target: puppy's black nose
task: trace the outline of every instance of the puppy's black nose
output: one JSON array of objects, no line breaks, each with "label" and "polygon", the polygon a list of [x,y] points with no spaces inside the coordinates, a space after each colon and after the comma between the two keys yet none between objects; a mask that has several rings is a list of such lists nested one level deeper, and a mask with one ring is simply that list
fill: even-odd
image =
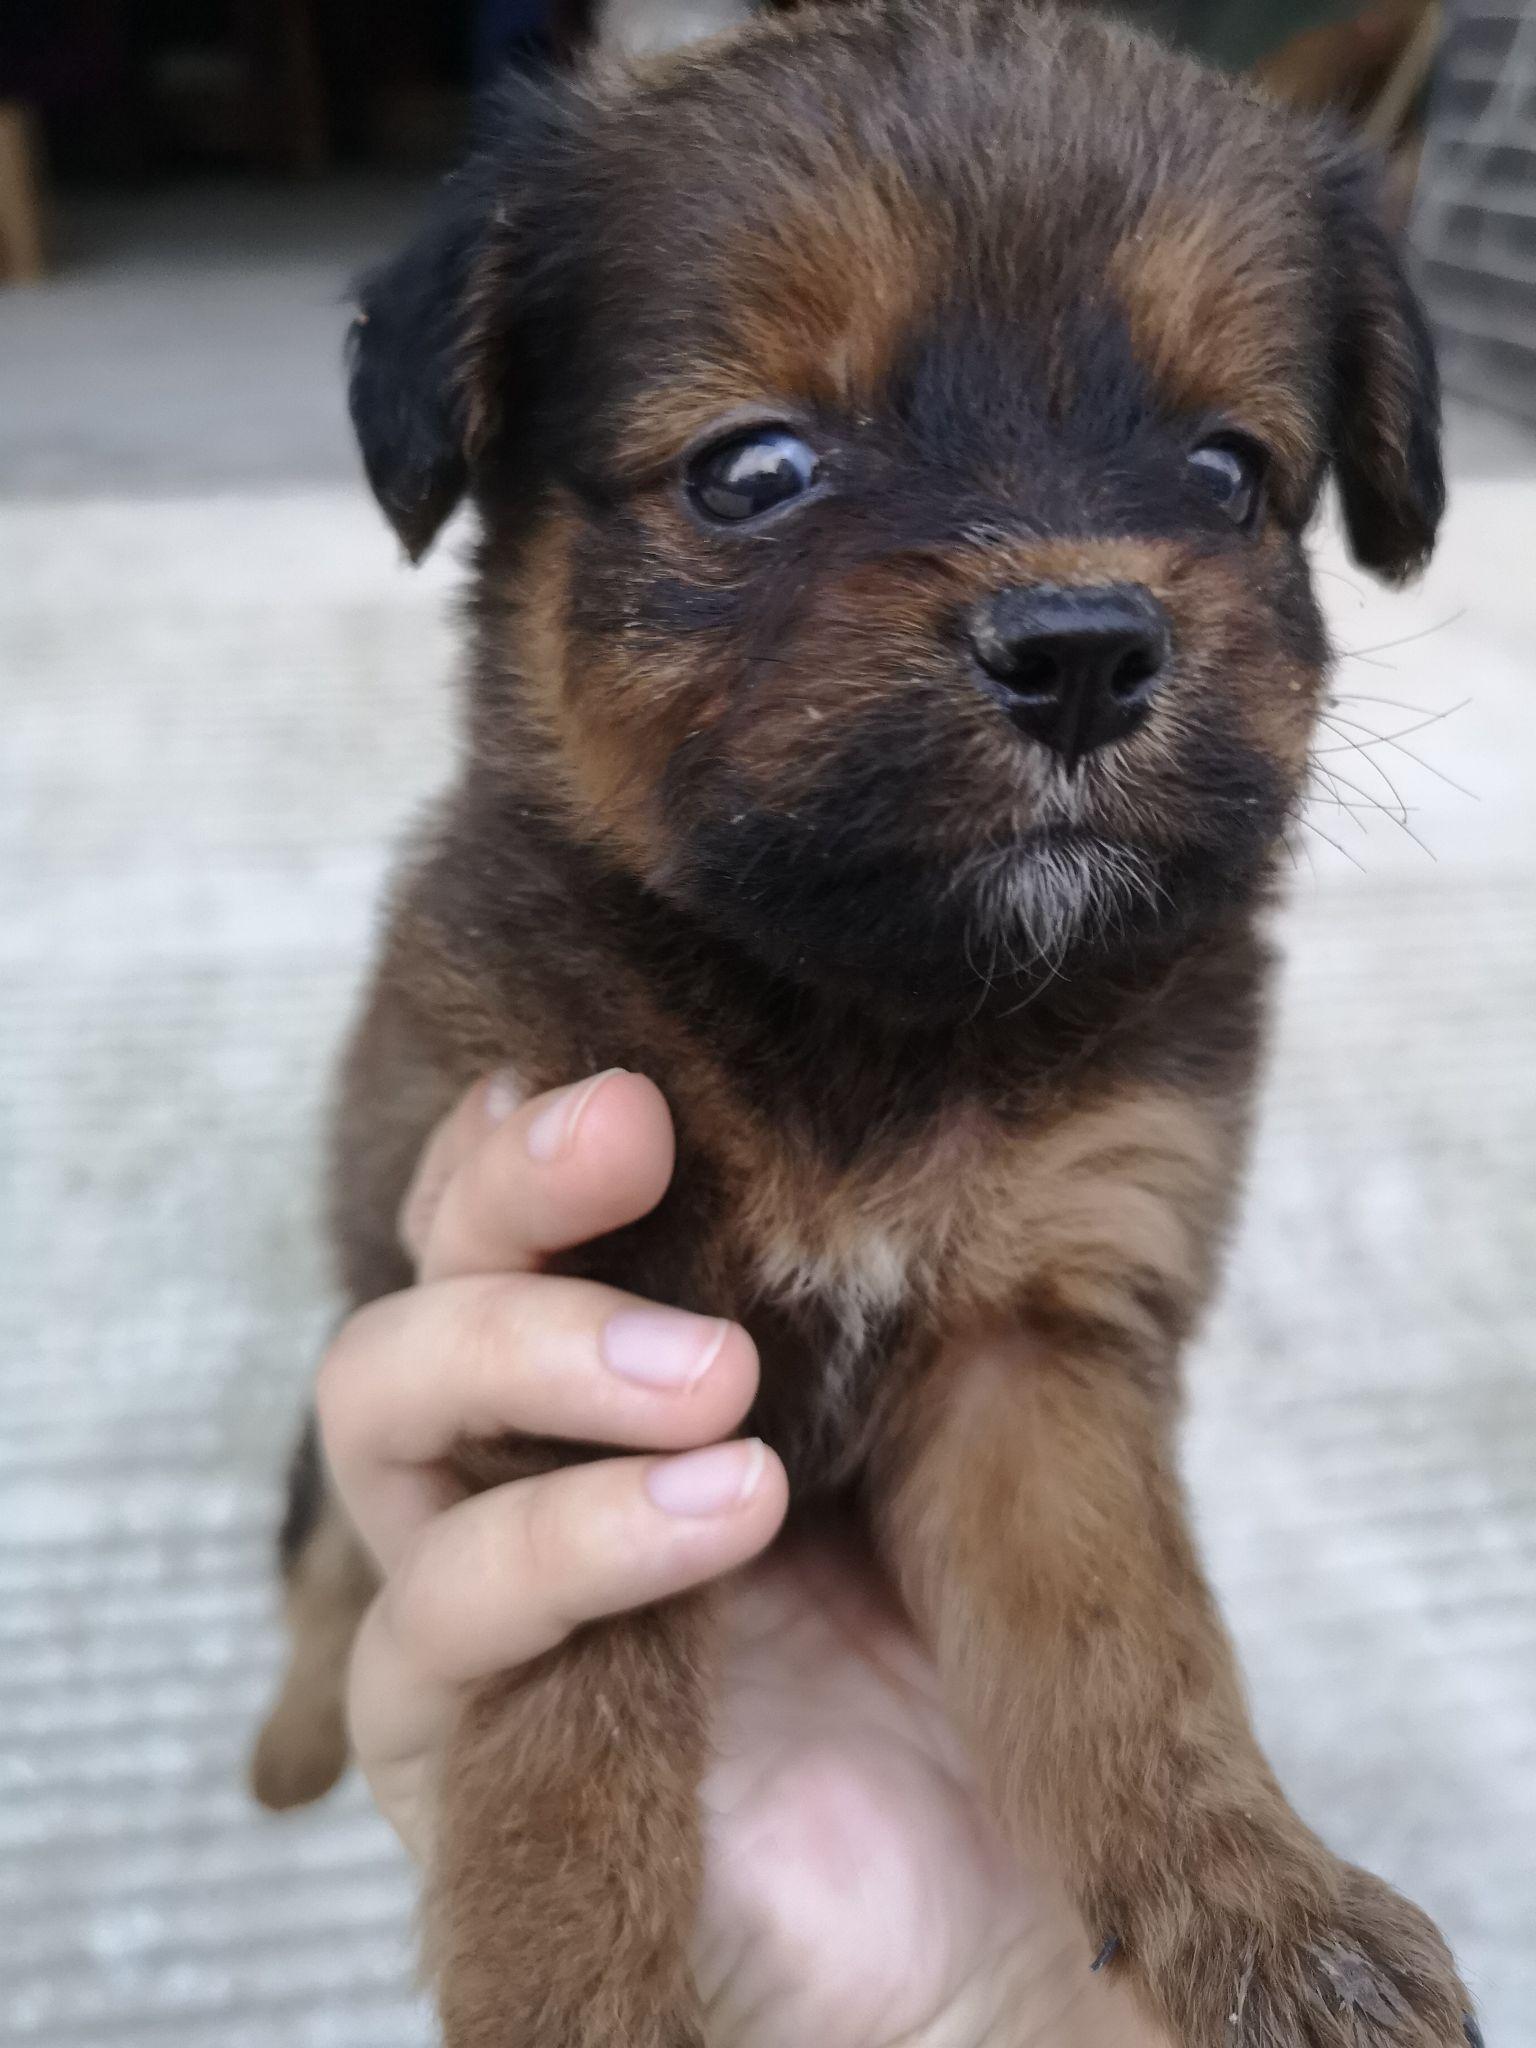
[{"label": "puppy's black nose", "polygon": [[1020,586],[1004,589],[975,607],[968,621],[970,644],[991,688],[1020,730],[1057,752],[1070,770],[1091,750],[1130,733],[1141,723],[1163,677],[1171,643],[1167,615],[1151,593],[1135,584],[1094,586]]}]

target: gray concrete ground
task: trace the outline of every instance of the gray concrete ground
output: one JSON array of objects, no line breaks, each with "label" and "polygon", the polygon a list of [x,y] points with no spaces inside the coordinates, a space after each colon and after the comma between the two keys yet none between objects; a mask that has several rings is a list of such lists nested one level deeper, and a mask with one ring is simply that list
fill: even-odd
[{"label": "gray concrete ground", "polygon": [[272,488],[281,483],[349,482],[355,468],[337,376],[349,280],[408,233],[430,189],[418,180],[272,188],[242,185],[170,190],[138,198],[100,198],[66,207],[60,220],[60,273],[41,288],[0,296],[0,493],[22,496]]},{"label": "gray concrete ground", "polygon": [[[189,197],[95,209],[77,222],[78,266],[33,296],[0,296],[0,1265],[0,2040],[61,2048],[420,2048],[429,2030],[409,1991],[409,1876],[354,1784],[333,1806],[279,1823],[245,1803],[240,1758],[277,1652],[267,1554],[278,1466],[330,1307],[314,1228],[313,1161],[327,1066],[361,967],[389,837],[444,770],[453,552],[410,576],[356,484],[335,375],[345,273],[391,239],[415,194],[354,190]],[[1262,1729],[1301,1806],[1343,1849],[1401,1881],[1442,1917],[1483,2000],[1490,2048],[1536,2039],[1536,1447],[1535,668],[1536,449],[1503,421],[1459,415],[1453,440],[1458,489],[1443,556],[1415,594],[1378,593],[1322,538],[1323,585],[1344,657],[1326,767],[1342,778],[1299,835],[1276,1057],[1244,1231],[1195,1372],[1188,1468],[1213,1567],[1243,1645]],[[1391,782],[1413,835],[1366,805]]]}]

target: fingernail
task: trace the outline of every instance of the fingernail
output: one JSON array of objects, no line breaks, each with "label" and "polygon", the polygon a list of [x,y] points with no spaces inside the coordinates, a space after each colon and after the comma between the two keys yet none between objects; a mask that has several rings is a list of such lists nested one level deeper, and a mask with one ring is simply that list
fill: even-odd
[{"label": "fingernail", "polygon": [[494,1125],[503,1122],[520,1104],[525,1097],[525,1091],[517,1075],[510,1069],[505,1069],[492,1076],[487,1085],[484,1098],[484,1110],[488,1122]]},{"label": "fingernail", "polygon": [[742,1505],[756,1489],[763,1467],[766,1451],[758,1438],[730,1442],[657,1462],[648,1469],[644,1483],[652,1502],[666,1513],[701,1517],[726,1512]]},{"label": "fingernail", "polygon": [[621,1311],[610,1318],[601,1332],[599,1343],[604,1362],[616,1373],[629,1380],[654,1387],[687,1387],[699,1380],[718,1357],[728,1325],[725,1321],[664,1309],[643,1308]]},{"label": "fingernail", "polygon": [[530,1124],[526,1136],[527,1152],[537,1161],[548,1163],[562,1154],[572,1142],[582,1114],[593,1095],[612,1075],[623,1070],[613,1068],[564,1089],[551,1100]]}]

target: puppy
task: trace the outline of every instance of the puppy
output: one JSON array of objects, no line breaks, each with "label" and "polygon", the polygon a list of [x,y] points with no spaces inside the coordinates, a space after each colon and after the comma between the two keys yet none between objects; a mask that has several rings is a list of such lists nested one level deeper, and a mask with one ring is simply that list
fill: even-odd
[{"label": "puppy", "polygon": [[[376,980],[348,1062],[335,1148],[336,1242],[354,1301],[407,1283],[395,1215],[422,1137],[474,1076],[509,1062],[532,1090],[620,1064],[656,1078],[678,1124],[677,1180],[657,1211],[567,1263],[622,1288],[745,1323],[763,1358],[756,1429],[783,1455],[801,1513],[852,1503],[931,1651],[1004,1828],[1050,1846],[1086,1927],[1179,2048],[1464,2048],[1469,2002],[1436,1931],[1382,1882],[1337,1860],[1289,1807],[1253,1738],[1231,1649],[1198,1566],[1175,1468],[1180,1356],[1211,1290],[1245,1152],[1269,975],[1261,925],[1329,671],[1301,537],[1331,474],[1358,562],[1396,581],[1426,560],[1442,508],[1435,373],[1426,332],[1353,147],[1091,13],[1021,9],[1015,0],[869,1],[752,24],[730,39],[556,90],[519,89],[419,240],[368,284],[353,341],[351,405],[373,489],[413,558],[467,493],[479,513],[461,767],[453,791],[401,872]],[[428,1942],[450,2048],[699,2048],[702,2021],[685,1960],[700,1876],[696,1794],[710,1717],[712,1598],[706,1593],[586,1629],[559,1656],[475,1695],[448,1753]],[[339,1674],[372,1579],[305,1452],[286,1541],[296,1664],[258,1763],[269,1801],[317,1794],[343,1766]],[[477,1486],[559,1462],[568,1446],[467,1447],[463,1475]]]}]

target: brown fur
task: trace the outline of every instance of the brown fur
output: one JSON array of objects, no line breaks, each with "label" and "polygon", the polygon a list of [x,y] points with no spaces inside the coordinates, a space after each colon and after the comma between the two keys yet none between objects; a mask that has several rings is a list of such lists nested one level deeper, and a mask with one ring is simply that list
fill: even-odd
[{"label": "brown fur", "polygon": [[1106,1367],[1115,1358],[1087,1330],[1042,1341],[1008,1335],[963,1357],[915,1407],[880,1488],[886,1547],[933,1644],[948,1694],[987,1769],[996,1810],[1024,1837],[1064,1844],[1066,1877],[1094,1939],[1113,1936],[1174,2041],[1329,2044],[1456,2042],[1465,2005],[1443,1944],[1425,1917],[1365,1874],[1341,1865],[1291,1811],[1252,1737],[1233,1660],[1189,1542],[1163,1398]]},{"label": "brown fur", "polygon": [[269,1714],[252,1760],[252,1787],[260,1803],[278,1812],[314,1801],[330,1790],[344,1772],[348,1756],[345,1711],[346,1672],[356,1625],[377,1589],[377,1577],[358,1539],[338,1513],[321,1511],[286,1573],[285,1619],[295,1650],[281,1692]]},{"label": "brown fur", "polygon": [[[439,1888],[429,1926],[428,1964],[441,1985],[444,2037],[458,2048],[502,2048],[512,2040],[556,2044],[579,2039],[644,2048],[677,2048],[703,2040],[683,1939],[697,1912],[701,1873],[695,1791],[705,1762],[712,1628],[707,1594],[587,1631],[534,1667],[480,1687],[468,1702],[445,1758],[440,1814]],[[517,1826],[509,1829],[503,1788],[517,1786]]]},{"label": "brown fur", "polygon": [[[1228,1645],[1189,1540],[1173,1459],[1181,1350],[1211,1290],[1244,1154],[1268,973],[1259,927],[1326,682],[1326,650],[1299,539],[1330,466],[1362,561],[1397,577],[1427,553],[1440,507],[1433,363],[1358,162],[1338,143],[1094,18],[967,0],[940,11],[881,1],[754,27],[729,44],[524,104],[413,250],[369,288],[354,355],[353,409],[376,491],[415,554],[466,487],[482,517],[463,771],[399,882],[377,977],[348,1065],[335,1152],[336,1237],[355,1300],[404,1284],[395,1215],[421,1138],[465,1083],[505,1062],[535,1091],[619,1063],[653,1075],[675,1113],[678,1174],[656,1212],[564,1262],[623,1288],[745,1322],[764,1363],[752,1424],[784,1457],[800,1514],[855,1504],[912,1609],[1004,1825],[1056,1855],[1087,1930],[1184,2048],[1456,2048],[1466,2000],[1438,1938],[1411,1906],[1334,1858],[1292,1814],[1254,1743]],[[446,1759],[427,1924],[449,2048],[699,2048],[701,2021],[685,1962],[700,1873],[696,1796],[713,1680],[710,1594],[604,1624],[470,1701]],[[1176,652],[1145,725],[1068,775],[1013,727],[965,655],[965,620],[998,589],[1131,583],[1163,607]],[[295,1673],[262,1749],[263,1796],[319,1786],[334,1758],[341,1644],[367,1597],[330,1506],[317,1510],[291,1570]],[[768,419],[824,452],[826,490],[749,536],[710,530],[678,485],[694,446]],[[1215,430],[1257,437],[1269,454],[1263,515],[1239,534],[1189,492],[1187,450]],[[465,1446],[469,1485],[549,1467],[569,1446]]]},{"label": "brown fur", "polygon": [[1139,356],[1153,369],[1161,387],[1182,406],[1249,419],[1282,459],[1277,468],[1280,485],[1302,499],[1305,484],[1320,460],[1326,428],[1307,392],[1297,390],[1287,372],[1299,338],[1319,317],[1306,258],[1306,222],[1277,212],[1260,223],[1233,211],[1214,194],[1171,195],[1153,206],[1111,255],[1110,279],[1128,313]]}]

